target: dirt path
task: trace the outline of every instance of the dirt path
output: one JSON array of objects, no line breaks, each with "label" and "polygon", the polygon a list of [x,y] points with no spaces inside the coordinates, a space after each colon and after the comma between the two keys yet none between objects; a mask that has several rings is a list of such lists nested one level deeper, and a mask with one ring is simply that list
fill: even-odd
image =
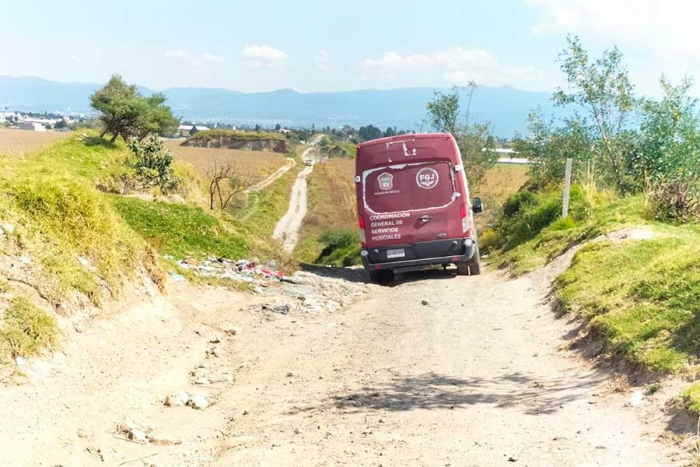
[{"label": "dirt path", "polygon": [[[298,240],[298,232],[301,227],[302,223],[307,211],[307,177],[313,170],[313,165],[305,167],[299,174],[292,189],[292,193],[288,210],[275,227],[273,238],[281,242],[288,253],[292,253]],[[311,147],[306,150],[301,156],[302,160],[312,158],[312,164],[316,164],[316,157],[311,158],[310,155],[324,135],[318,135],[311,143]]]},{"label": "dirt path", "polygon": [[542,304],[543,292],[530,277],[510,282],[491,273],[477,277],[456,277],[437,274],[376,292],[370,300],[331,315],[280,316],[251,330],[234,348],[250,370],[240,376],[231,395],[245,414],[232,419],[216,466],[334,466],[338,465],[409,466],[655,466],[682,465],[675,449],[655,441],[668,421],[659,410],[664,401],[646,397],[641,407],[627,407],[631,392],[614,393],[607,374],[564,350],[562,337],[575,325],[556,319],[550,308]]},{"label": "dirt path", "polygon": [[[322,306],[311,312],[290,305],[285,315],[257,305],[281,298],[272,290],[253,295],[172,283],[168,296],[140,302],[69,336],[61,354],[22,366],[28,381],[22,386],[0,388],[0,466],[216,466],[493,466],[683,466],[678,449],[655,441],[670,421],[661,409],[674,392],[646,396],[639,407],[628,406],[631,390],[615,392],[608,375],[565,349],[565,334],[575,331],[576,323],[557,320],[544,302],[543,273],[510,281],[491,272],[478,277],[459,277],[443,273],[411,275],[393,289],[355,284],[365,277],[357,271],[320,268],[320,273],[340,274],[345,281],[332,286],[359,287],[368,293],[366,300],[342,308]],[[163,406],[166,396],[184,392],[205,397],[212,405],[205,410]],[[140,444],[127,439],[117,427],[125,422],[177,445]],[[319,304],[325,304],[332,285],[321,279],[315,293]],[[309,299],[308,292],[300,288],[297,295]],[[294,293],[281,300],[297,300]]]},{"label": "dirt path", "polygon": [[252,193],[260,191],[268,187],[296,165],[296,161],[293,159],[289,159],[284,166],[280,168],[271,175],[265,179],[261,181],[250,187],[243,192],[247,193]]}]

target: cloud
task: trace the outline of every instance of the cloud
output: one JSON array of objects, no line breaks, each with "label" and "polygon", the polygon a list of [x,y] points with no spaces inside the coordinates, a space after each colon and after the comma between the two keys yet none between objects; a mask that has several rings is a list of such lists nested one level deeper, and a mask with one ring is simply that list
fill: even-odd
[{"label": "cloud", "polygon": [[210,53],[206,53],[201,56],[203,61],[211,63],[223,63],[225,59],[221,56],[215,55]]},{"label": "cloud", "polygon": [[427,55],[423,54],[402,55],[395,52],[387,52],[379,58],[364,60],[361,65],[365,76],[389,82],[395,82],[417,73],[422,73],[432,76],[437,75],[450,84],[457,85],[466,85],[473,81],[478,84],[491,85],[510,85],[524,87],[542,87],[545,81],[545,76],[543,72],[532,67],[520,68],[502,67],[493,56],[486,51],[456,46]]},{"label": "cloud", "polygon": [[325,50],[320,50],[317,54],[314,59],[314,64],[315,62],[314,68],[318,71],[323,73],[327,73],[333,70],[330,65],[330,59],[331,57],[329,52]]},{"label": "cloud", "polygon": [[248,45],[242,50],[242,55],[249,67],[254,69],[265,68],[272,68],[280,66],[289,58],[289,55],[282,51],[267,45]]},{"label": "cloud", "polygon": [[166,57],[173,57],[182,58],[187,57],[187,53],[183,50],[168,50],[164,53]]},{"label": "cloud", "polygon": [[200,67],[206,64],[211,64],[224,63],[224,58],[220,56],[209,53],[205,53],[200,55],[192,55],[184,50],[168,50],[164,52],[165,57],[183,60],[194,66]]},{"label": "cloud", "polygon": [[700,48],[696,47],[700,39],[700,29],[697,25],[697,19],[700,14],[700,2],[693,0],[613,0],[525,0],[525,4],[541,12],[534,32],[539,34],[560,33],[587,33],[599,39],[642,46],[664,56],[691,57],[700,58]]}]

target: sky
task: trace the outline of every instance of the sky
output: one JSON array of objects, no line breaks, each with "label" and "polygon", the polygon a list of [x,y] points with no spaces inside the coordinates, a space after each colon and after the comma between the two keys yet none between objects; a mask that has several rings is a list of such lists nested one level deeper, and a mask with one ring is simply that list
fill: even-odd
[{"label": "sky", "polygon": [[290,88],[303,92],[464,85],[471,81],[488,86],[507,85],[526,90],[550,91],[563,84],[556,60],[568,33],[579,35],[585,48],[594,56],[615,45],[621,49],[640,94],[657,94],[660,73],[678,81],[685,75],[700,75],[700,27],[696,26],[700,3],[693,0],[429,0],[354,0],[348,3],[323,0],[287,1],[209,0],[205,2],[146,0],[62,0],[0,0],[0,75],[41,77],[58,81],[103,82],[117,72],[128,81],[159,90],[175,87],[215,87],[250,92]]}]

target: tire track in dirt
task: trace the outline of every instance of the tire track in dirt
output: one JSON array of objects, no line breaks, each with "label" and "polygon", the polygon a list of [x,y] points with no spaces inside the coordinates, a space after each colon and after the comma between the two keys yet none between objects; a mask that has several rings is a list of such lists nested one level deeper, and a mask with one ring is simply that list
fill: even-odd
[{"label": "tire track in dirt", "polygon": [[[292,193],[288,210],[278,223],[275,228],[273,235],[274,239],[282,242],[284,248],[288,253],[292,253],[298,241],[298,234],[307,211],[307,189],[308,185],[307,178],[309,174],[313,171],[313,165],[305,167],[299,174],[292,189]],[[318,135],[311,143],[311,147],[306,150],[302,155],[303,160],[307,158],[309,154],[322,139],[324,135]],[[314,157],[312,164],[317,163]]]}]

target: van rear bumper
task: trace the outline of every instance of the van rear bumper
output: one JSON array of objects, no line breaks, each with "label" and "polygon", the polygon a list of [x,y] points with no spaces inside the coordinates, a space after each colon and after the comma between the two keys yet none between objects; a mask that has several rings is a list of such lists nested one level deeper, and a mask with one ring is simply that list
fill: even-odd
[{"label": "van rear bumper", "polygon": [[[369,271],[378,270],[415,270],[430,266],[435,266],[466,262],[472,259],[477,250],[477,244],[471,239],[459,239],[459,248],[454,248],[455,239],[436,242],[425,242],[408,245],[399,245],[376,248],[370,248],[362,251],[361,257],[364,268]],[[397,260],[380,260],[386,257],[386,250],[403,248],[413,253],[409,259]],[[440,255],[423,255],[415,253],[428,253],[439,250]],[[453,254],[445,255],[446,251]],[[382,258],[375,262],[371,260]]]}]

